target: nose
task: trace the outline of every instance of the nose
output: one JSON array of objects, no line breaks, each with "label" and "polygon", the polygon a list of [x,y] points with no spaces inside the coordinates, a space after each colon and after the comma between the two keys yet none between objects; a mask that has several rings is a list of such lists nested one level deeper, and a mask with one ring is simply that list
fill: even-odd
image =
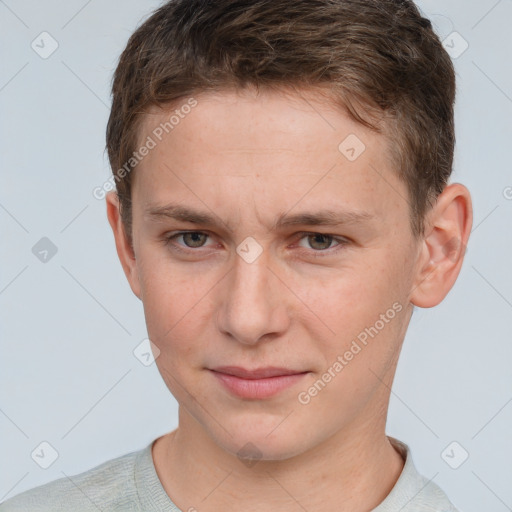
[{"label": "nose", "polygon": [[224,288],[223,299],[219,305],[217,313],[218,328],[225,334],[229,335],[241,343],[248,345],[254,345],[264,338],[274,338],[286,332],[289,325],[289,312],[287,308],[286,288],[270,268],[268,259],[266,255],[266,250],[256,260],[249,264],[237,254],[233,263],[234,267],[224,282]]}]

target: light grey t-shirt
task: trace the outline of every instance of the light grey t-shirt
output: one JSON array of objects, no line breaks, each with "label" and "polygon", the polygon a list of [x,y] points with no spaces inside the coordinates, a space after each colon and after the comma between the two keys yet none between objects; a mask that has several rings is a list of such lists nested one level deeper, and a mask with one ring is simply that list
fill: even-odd
[{"label": "light grey t-shirt", "polygon": [[[99,512],[115,511],[132,512],[187,512],[194,509],[192,503],[187,510],[181,511],[172,501],[165,491],[157,475],[152,457],[152,448],[154,441],[142,449],[113,459],[75,476],[60,479],[26,491],[0,504],[0,512]],[[394,447],[399,450],[405,460],[405,465],[399,478],[388,496],[371,512],[457,512],[442,490],[435,484],[419,474],[414,465],[408,445],[394,438],[387,436]],[[200,510],[199,502],[195,507]]]}]

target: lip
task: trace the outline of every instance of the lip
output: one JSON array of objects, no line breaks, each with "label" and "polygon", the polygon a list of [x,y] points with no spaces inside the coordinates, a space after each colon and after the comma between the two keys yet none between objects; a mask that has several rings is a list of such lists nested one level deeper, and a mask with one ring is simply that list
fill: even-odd
[{"label": "lip", "polygon": [[295,384],[305,376],[309,371],[301,371],[284,368],[271,367],[261,368],[250,370],[238,367],[228,366],[210,369],[211,374],[218,380],[233,394],[241,398],[252,399],[263,399],[273,396]]}]

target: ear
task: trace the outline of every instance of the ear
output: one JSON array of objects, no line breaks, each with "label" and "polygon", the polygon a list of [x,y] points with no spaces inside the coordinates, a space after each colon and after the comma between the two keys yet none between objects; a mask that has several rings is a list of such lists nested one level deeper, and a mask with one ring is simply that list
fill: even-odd
[{"label": "ear", "polygon": [[130,244],[121,218],[119,204],[119,199],[115,191],[111,191],[106,196],[107,216],[114,235],[117,253],[120,261],[133,293],[141,300],[141,292],[137,266],[134,250]]},{"label": "ear", "polygon": [[439,196],[435,204],[427,216],[425,232],[422,239],[415,282],[411,294],[411,302],[417,306],[427,308],[435,306],[443,300],[454,284],[461,269],[472,224],[472,210],[471,197],[467,188],[460,184],[456,183],[447,186]]}]

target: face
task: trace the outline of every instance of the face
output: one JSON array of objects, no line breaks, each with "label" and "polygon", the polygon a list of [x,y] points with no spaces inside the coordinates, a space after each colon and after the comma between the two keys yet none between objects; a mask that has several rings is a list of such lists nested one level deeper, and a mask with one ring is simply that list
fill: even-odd
[{"label": "face", "polygon": [[[159,142],[154,131],[173,114],[156,110],[146,117],[139,139],[144,143],[149,135],[156,143],[135,170],[132,193],[133,213],[134,273],[130,279],[131,287],[143,302],[149,337],[161,352],[155,361],[166,384],[180,404],[180,423],[196,424],[220,447],[234,454],[250,442],[264,459],[285,459],[316,447],[337,433],[361,432],[384,421],[394,369],[411,312],[410,299],[419,247],[411,234],[407,190],[392,169],[384,136],[357,125],[331,103],[305,91],[300,94],[246,91],[195,95],[196,103]],[[241,370],[265,370],[279,368],[272,373],[240,374]]]}]

